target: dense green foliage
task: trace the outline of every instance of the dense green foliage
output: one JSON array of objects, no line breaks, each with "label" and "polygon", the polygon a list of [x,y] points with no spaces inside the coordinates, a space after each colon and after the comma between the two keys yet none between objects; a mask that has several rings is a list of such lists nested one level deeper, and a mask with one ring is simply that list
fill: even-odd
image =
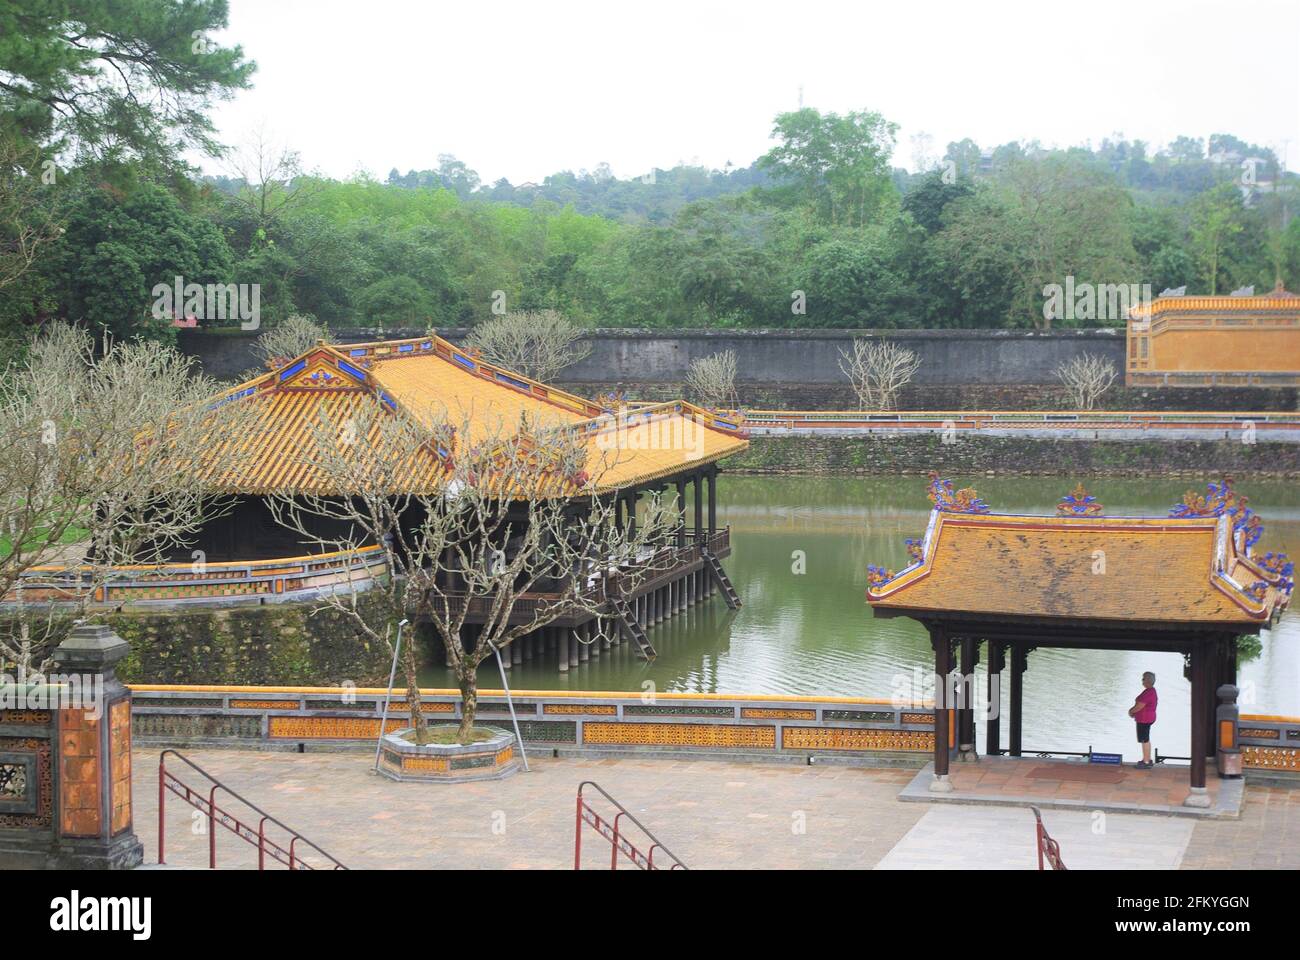
[{"label": "dense green foliage", "polygon": [[[1105,141],[1096,149],[1049,150],[1016,142],[985,151],[968,139],[948,146],[945,156],[918,174],[890,168],[896,125],[876,113],[823,114],[808,108],[775,117],[772,149],[747,167],[714,171],[685,166],[620,180],[607,169],[557,173],[540,184],[482,183],[475,170],[445,154],[434,168],[336,182],[307,175],[288,153],[260,179],[197,176],[174,162],[176,142],[209,143],[208,104],[248,84],[252,68],[237,47],[221,49],[203,37],[226,22],[223,0],[155,0],[70,4],[56,0],[0,0],[0,139],[16,145],[4,174],[18,202],[0,204],[0,332],[9,338],[59,316],[124,335],[171,336],[170,324],[151,315],[153,286],[172,282],[258,284],[264,325],[301,312],[333,326],[445,326],[472,323],[500,310],[556,309],[583,325],[666,327],[1045,327],[1043,286],[1065,282],[1186,287],[1192,293],[1300,284],[1300,222],[1290,218],[1298,177],[1281,174],[1273,153],[1223,134],[1204,141],[1183,137],[1155,153],[1140,141]],[[57,223],[38,255],[6,273],[4,258],[31,225]],[[56,158],[59,176],[46,184],[42,158]],[[1055,320],[1089,326],[1122,321],[1103,317]]]}]

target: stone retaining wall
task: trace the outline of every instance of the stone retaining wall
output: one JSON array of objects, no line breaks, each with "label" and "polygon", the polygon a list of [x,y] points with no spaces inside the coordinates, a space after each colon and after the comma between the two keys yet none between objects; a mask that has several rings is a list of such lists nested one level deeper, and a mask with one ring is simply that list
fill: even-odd
[{"label": "stone retaining wall", "polygon": [[931,469],[947,474],[1059,475],[1066,466],[1076,474],[1092,476],[1190,476],[1229,474],[1242,481],[1254,478],[1300,477],[1300,444],[1270,442],[1242,443],[1240,439],[1209,440],[1120,440],[1044,437],[1002,436],[960,433],[953,443],[944,443],[941,433],[888,434],[884,432],[857,436],[752,436],[748,451],[725,461],[725,469],[735,473],[886,474],[923,474]]}]

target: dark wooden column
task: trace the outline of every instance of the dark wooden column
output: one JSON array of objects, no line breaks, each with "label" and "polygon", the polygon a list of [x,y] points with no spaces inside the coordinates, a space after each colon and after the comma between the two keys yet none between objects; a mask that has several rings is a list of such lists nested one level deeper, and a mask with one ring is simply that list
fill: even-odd
[{"label": "dark wooden column", "polygon": [[717,509],[716,488],[717,468],[714,466],[709,469],[707,476],[708,488],[708,533],[711,538],[717,532]]},{"label": "dark wooden column", "polygon": [[702,472],[697,472],[694,476],[693,481],[694,503],[694,521],[695,535],[697,539],[701,537],[703,528],[703,497]]},{"label": "dark wooden column", "polygon": [[936,777],[947,778],[949,771],[950,744],[949,740],[950,718],[952,703],[950,676],[953,667],[952,642],[946,631],[940,627],[930,627],[930,637],[935,656],[934,756],[934,773]]},{"label": "dark wooden column", "polygon": [[1006,662],[1006,646],[1003,642],[990,640],[988,646],[987,701],[989,712],[986,718],[986,755],[995,756],[1001,754],[1000,737],[1000,715],[1002,707],[1001,675]]},{"label": "dark wooden column", "polygon": [[1210,675],[1209,671],[1207,642],[1205,638],[1198,637],[1192,643],[1190,660],[1191,688],[1191,736],[1190,783],[1193,788],[1204,788],[1206,781],[1206,753],[1209,728],[1207,723],[1208,717],[1205,709],[1206,695]]},{"label": "dark wooden column", "polygon": [[635,538],[637,529],[637,507],[640,491],[638,488],[634,488],[630,493],[628,497],[627,510],[627,529],[629,538]]},{"label": "dark wooden column", "polygon": [[966,636],[960,640],[960,689],[961,696],[957,727],[959,748],[962,759],[975,760],[974,681],[975,667],[978,661],[978,638]]},{"label": "dark wooden column", "polygon": [[1012,643],[1011,648],[1010,664],[1011,670],[1009,715],[1009,755],[1016,757],[1021,756],[1022,748],[1023,680],[1023,675],[1027,667],[1027,649],[1024,644]]},{"label": "dark wooden column", "polygon": [[684,478],[676,481],[675,485],[678,509],[678,522],[676,534],[676,544],[680,547],[685,545],[686,541],[685,533],[686,523],[686,482]]},{"label": "dark wooden column", "polygon": [[1216,757],[1216,738],[1214,734],[1216,727],[1217,699],[1216,692],[1219,686],[1224,682],[1221,678],[1224,668],[1222,651],[1224,637],[1214,636],[1206,639],[1207,680],[1205,687],[1202,709],[1205,715],[1206,728],[1207,732],[1205,754],[1208,761]]}]

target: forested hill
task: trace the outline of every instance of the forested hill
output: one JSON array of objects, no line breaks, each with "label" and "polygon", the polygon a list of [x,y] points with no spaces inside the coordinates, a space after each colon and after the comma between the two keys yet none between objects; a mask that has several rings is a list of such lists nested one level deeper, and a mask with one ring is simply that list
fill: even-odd
[{"label": "forested hill", "polygon": [[[539,184],[483,182],[468,163],[444,154],[426,169],[334,180],[312,175],[312,160],[269,144],[275,133],[244,143],[225,143],[208,116],[212,104],[250,86],[256,68],[239,47],[214,41],[227,22],[225,4],[131,3],[32,14],[11,0],[0,0],[0,224],[0,346],[25,344],[33,331],[60,318],[123,337],[172,338],[177,322],[221,327],[223,321],[157,297],[177,284],[230,285],[257,299],[263,327],[300,312],[336,327],[462,326],[503,310],[551,308],[587,326],[952,328],[1120,324],[1122,316],[1046,318],[1044,288],[1053,284],[1146,284],[1212,293],[1300,285],[1300,221],[1295,218],[1297,176],[1280,177],[1273,153],[1230,136],[1182,137],[1160,149],[1120,138],[1093,148],[1045,149],[1033,143],[983,147],[965,139],[929,156],[914,139],[914,174],[893,167],[898,124],[870,109],[835,115],[808,108],[775,116],[764,156],[720,171],[682,165],[618,179],[607,167],[553,174]],[[206,154],[206,169],[227,174],[207,179],[179,159],[189,149]]]}]

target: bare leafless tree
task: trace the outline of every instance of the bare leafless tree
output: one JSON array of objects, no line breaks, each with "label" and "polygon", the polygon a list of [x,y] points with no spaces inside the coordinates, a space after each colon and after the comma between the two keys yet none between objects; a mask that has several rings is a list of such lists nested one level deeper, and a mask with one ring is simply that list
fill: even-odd
[{"label": "bare leafless tree", "polygon": [[853,341],[851,352],[840,349],[840,369],[850,380],[862,410],[890,410],[895,408],[899,391],[910,381],[922,362],[916,353],[890,340],[872,340],[857,338]]},{"label": "bare leafless tree", "polygon": [[231,173],[244,183],[235,195],[236,201],[246,207],[261,230],[279,220],[295,208],[303,206],[323,188],[323,182],[304,171],[299,153],[275,140],[264,128],[257,128],[247,141],[232,153],[229,163]]},{"label": "bare leafless tree", "polygon": [[293,313],[282,322],[269,328],[256,338],[254,352],[266,367],[275,368],[306,351],[328,337],[327,329],[310,317]]},{"label": "bare leafless tree", "polygon": [[1114,362],[1098,354],[1084,353],[1062,363],[1056,370],[1057,377],[1065,387],[1075,410],[1092,410],[1117,377],[1118,372]]},{"label": "bare leafless tree", "polygon": [[45,248],[55,241],[62,232],[61,214],[53,201],[52,193],[42,181],[45,173],[42,157],[36,148],[21,145],[12,134],[0,132],[0,290],[24,275]]},{"label": "bare leafless tree", "polygon": [[[144,342],[96,344],[86,332],[56,324],[33,344],[24,361],[0,377],[0,431],[7,443],[0,461],[0,595],[10,606],[11,635],[0,638],[0,659],[26,671],[47,669],[43,656],[58,640],[54,610],[79,616],[118,566],[161,563],[171,551],[185,547],[204,521],[227,508],[220,497],[210,496],[193,479],[211,456],[222,457],[237,469],[238,452],[225,449],[220,437],[240,438],[249,410],[239,404],[207,405],[220,388],[211,381],[191,374],[192,361],[166,346]],[[55,591],[59,605],[23,601],[25,577],[50,564],[63,570],[42,571],[41,589]]]},{"label": "bare leafless tree", "polygon": [[736,389],[737,369],[737,357],[733,350],[724,350],[690,362],[685,382],[688,393],[695,402],[712,409],[736,409],[738,405]]},{"label": "bare leafless tree", "polygon": [[509,312],[477,323],[467,340],[467,346],[478,350],[483,358],[542,382],[550,382],[564,369],[588,356],[591,351],[590,343],[584,339],[582,329],[555,310]]},{"label": "bare leafless tree", "polygon": [[[475,424],[435,420],[432,425],[373,402],[351,410],[343,420],[323,405],[318,408],[304,456],[320,479],[312,490],[280,491],[270,502],[276,521],[319,549],[354,555],[366,545],[384,544],[393,570],[376,603],[361,605],[359,585],[350,584],[320,598],[320,607],[344,613],[371,642],[388,643],[392,625],[400,616],[433,623],[463,698],[458,742],[469,743],[478,701],[477,670],[483,660],[524,636],[575,612],[608,616],[610,592],[631,590],[655,568],[656,550],[677,520],[676,512],[653,498],[634,527],[617,525],[614,498],[600,494],[600,475],[618,463],[619,451],[602,451],[593,467],[590,437],[580,428],[493,430],[476,438]],[[404,663],[416,741],[425,738],[412,648],[408,647]],[[455,451],[451,461],[430,473],[427,450]],[[467,650],[465,625],[471,616],[479,629]],[[320,520],[329,521],[331,533],[322,535]]]}]

